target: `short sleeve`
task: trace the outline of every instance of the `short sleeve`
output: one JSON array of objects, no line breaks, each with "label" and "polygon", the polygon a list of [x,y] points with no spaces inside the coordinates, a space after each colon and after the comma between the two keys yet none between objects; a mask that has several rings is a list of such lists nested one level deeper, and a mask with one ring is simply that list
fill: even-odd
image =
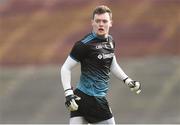
[{"label": "short sleeve", "polygon": [[83,43],[79,41],[80,42],[76,42],[73,47],[70,53],[71,58],[72,58],[77,61],[79,62],[80,61],[85,57],[86,51],[87,51],[85,46],[84,43]]}]

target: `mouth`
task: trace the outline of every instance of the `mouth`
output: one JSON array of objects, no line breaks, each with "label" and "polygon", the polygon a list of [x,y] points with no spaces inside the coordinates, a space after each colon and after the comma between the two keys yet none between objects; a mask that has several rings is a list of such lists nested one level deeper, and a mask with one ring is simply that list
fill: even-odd
[{"label": "mouth", "polygon": [[99,28],[98,31],[103,32],[105,30],[103,28]]}]

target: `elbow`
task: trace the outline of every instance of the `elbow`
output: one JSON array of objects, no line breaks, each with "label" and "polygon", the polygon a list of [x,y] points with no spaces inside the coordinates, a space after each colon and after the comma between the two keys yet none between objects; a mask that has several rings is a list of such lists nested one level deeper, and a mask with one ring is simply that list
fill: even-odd
[{"label": "elbow", "polygon": [[69,73],[71,70],[67,65],[63,64],[60,70],[61,72],[61,76],[64,74]]},{"label": "elbow", "polygon": [[65,66],[63,64],[61,68],[60,69],[60,71],[62,76],[63,72],[67,71],[66,70]]}]

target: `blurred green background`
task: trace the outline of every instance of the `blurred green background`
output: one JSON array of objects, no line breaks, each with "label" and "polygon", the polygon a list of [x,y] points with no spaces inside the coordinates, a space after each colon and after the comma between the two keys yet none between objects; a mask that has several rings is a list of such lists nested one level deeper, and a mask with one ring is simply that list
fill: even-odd
[{"label": "blurred green background", "polygon": [[[0,0],[0,124],[24,123],[53,124],[53,123],[64,124],[68,123],[69,114],[64,105],[64,94],[60,77],[60,67],[65,60],[75,42],[91,31],[91,23],[90,21],[92,12],[95,7],[103,4],[108,6],[112,9],[113,15],[113,25],[111,32],[116,43],[116,54],[118,62],[126,73],[135,80],[139,80],[142,84],[142,94],[136,95],[129,90],[121,81],[111,75],[111,82],[109,92],[107,96],[117,124],[131,123],[152,124],[160,124],[180,123],[180,102],[179,98],[180,94],[180,30],[180,0],[97,0],[68,0]],[[72,85],[75,86],[78,80],[80,71],[79,66],[73,69],[72,78]]]}]

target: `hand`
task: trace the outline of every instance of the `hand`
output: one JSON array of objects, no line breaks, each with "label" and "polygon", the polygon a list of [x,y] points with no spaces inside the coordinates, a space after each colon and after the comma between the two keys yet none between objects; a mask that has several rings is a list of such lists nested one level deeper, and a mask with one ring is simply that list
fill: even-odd
[{"label": "hand", "polygon": [[66,96],[66,100],[65,105],[69,111],[74,111],[78,110],[78,106],[76,102],[77,99],[77,101],[81,99],[81,98],[76,95],[68,95],[70,96]]},{"label": "hand", "polygon": [[130,91],[135,91],[137,95],[138,94],[141,92],[141,84],[140,83],[129,78],[125,78],[127,79],[123,80],[126,85],[128,85],[128,87],[132,90]]},{"label": "hand", "polygon": [[76,102],[77,101],[81,99],[81,98],[76,95],[75,96],[72,89],[67,89],[66,91],[65,89],[65,94],[66,100],[65,105],[69,111],[74,111],[78,110],[78,106]]}]

